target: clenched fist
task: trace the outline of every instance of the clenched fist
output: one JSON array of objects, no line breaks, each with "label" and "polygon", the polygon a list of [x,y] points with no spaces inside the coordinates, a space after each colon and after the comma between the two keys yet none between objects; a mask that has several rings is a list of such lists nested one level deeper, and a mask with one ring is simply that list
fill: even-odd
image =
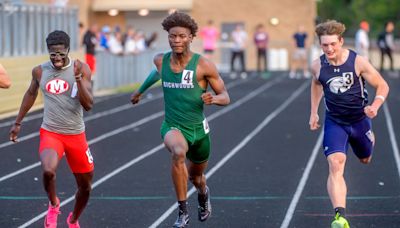
[{"label": "clenched fist", "polygon": [[206,92],[202,94],[201,97],[204,103],[204,104],[209,105],[213,104],[213,99],[214,97],[210,92]]}]

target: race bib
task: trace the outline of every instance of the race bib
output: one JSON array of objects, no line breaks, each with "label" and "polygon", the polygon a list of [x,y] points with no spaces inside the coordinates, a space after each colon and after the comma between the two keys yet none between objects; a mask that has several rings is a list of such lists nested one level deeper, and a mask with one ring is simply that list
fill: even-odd
[{"label": "race bib", "polygon": [[91,154],[89,147],[86,152],[87,160],[88,158],[88,163],[92,164],[93,162],[93,158]]},{"label": "race bib", "polygon": [[78,90],[77,86],[77,82],[74,82],[71,93],[71,97],[74,98],[76,97]]},{"label": "race bib", "polygon": [[192,85],[193,83],[193,78],[194,72],[190,70],[184,70],[182,74],[181,84],[188,85]]},{"label": "race bib", "polygon": [[207,119],[204,119],[203,121],[203,125],[204,131],[206,134],[210,132],[210,130]]}]

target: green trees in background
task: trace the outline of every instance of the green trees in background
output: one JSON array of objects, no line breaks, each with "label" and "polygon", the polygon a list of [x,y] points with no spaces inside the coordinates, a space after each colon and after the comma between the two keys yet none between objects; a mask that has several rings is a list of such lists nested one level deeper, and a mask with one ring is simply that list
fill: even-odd
[{"label": "green trees in background", "polygon": [[394,22],[396,27],[395,34],[399,38],[400,30],[400,0],[320,0],[317,2],[319,22],[322,22],[328,19],[335,19],[345,24],[347,28],[345,36],[353,36],[358,28],[361,20],[365,20],[369,22],[370,26],[370,37],[376,37],[379,32],[383,31],[385,22],[390,20]]}]

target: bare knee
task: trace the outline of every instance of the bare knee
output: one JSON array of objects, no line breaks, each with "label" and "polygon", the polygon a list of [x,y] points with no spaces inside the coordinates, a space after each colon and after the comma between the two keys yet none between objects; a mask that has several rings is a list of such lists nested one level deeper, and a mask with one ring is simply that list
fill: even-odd
[{"label": "bare knee", "polygon": [[90,194],[90,193],[92,189],[90,182],[89,184],[83,184],[85,185],[78,186],[78,191],[81,193],[86,194]]},{"label": "bare knee", "polygon": [[201,184],[202,179],[202,175],[190,175],[189,178],[190,182],[195,186],[200,186]]},{"label": "bare knee", "polygon": [[345,161],[346,160],[341,157],[336,157],[329,159],[329,171],[331,175],[338,176],[342,176],[344,171]]},{"label": "bare knee", "polygon": [[187,150],[182,146],[177,145],[177,146],[172,147],[170,151],[171,151],[172,156],[172,160],[175,165],[181,164],[185,163],[186,158],[186,154]]},{"label": "bare knee", "polygon": [[44,179],[50,180],[55,179],[56,175],[56,174],[55,170],[46,168],[43,168],[43,175]]}]

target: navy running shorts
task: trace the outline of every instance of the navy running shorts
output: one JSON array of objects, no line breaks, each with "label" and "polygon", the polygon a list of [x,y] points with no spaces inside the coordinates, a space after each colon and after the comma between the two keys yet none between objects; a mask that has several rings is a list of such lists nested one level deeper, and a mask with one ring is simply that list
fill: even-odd
[{"label": "navy running shorts", "polygon": [[375,139],[372,130],[371,118],[366,117],[361,120],[350,125],[339,124],[329,118],[325,118],[323,147],[325,155],[325,157],[333,153],[340,152],[347,154],[348,148],[350,144],[354,154],[360,159],[366,158],[370,157],[373,151],[373,147]]}]

